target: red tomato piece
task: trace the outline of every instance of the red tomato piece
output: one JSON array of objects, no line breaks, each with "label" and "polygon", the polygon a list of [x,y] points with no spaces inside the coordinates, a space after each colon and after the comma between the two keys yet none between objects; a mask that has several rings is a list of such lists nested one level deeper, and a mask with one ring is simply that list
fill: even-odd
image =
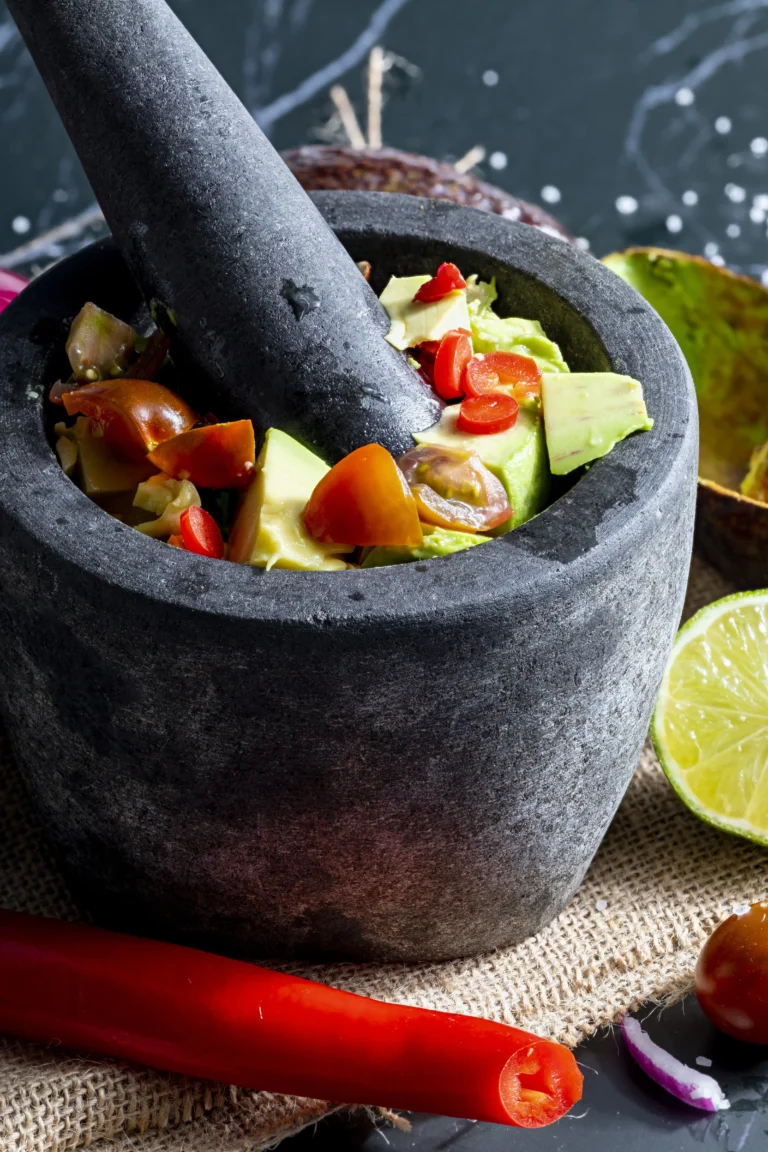
[{"label": "red tomato piece", "polygon": [[533,358],[507,352],[494,352],[473,358],[467,365],[463,383],[467,395],[480,395],[492,392],[505,392],[516,397],[523,394],[538,395],[542,374]]},{"label": "red tomato piece", "polygon": [[466,288],[466,282],[457,266],[449,262],[444,262],[439,267],[434,277],[419,288],[414,297],[415,301],[428,303],[440,300],[454,291]]},{"label": "red tomato piece", "polygon": [[83,386],[62,395],[63,404],[69,415],[80,414],[90,417],[96,427],[101,428],[105,440],[125,459],[141,460],[160,443],[188,430],[196,423],[197,417],[189,405],[171,390],[149,380],[121,379],[111,382],[101,382]]},{"label": "red tomato piece", "polygon": [[207,511],[197,506],[192,506],[182,513],[179,520],[182,538],[185,549],[193,553],[216,559],[223,559],[225,552],[224,541],[220,530],[215,520]]},{"label": "red tomato piece", "polygon": [[249,483],[255,469],[255,444],[253,426],[249,419],[193,428],[162,443],[149,454],[149,460],[162,471],[176,479],[187,479],[197,486],[205,488],[224,488],[243,487]]},{"label": "red tomato piece", "polygon": [[519,408],[517,401],[502,392],[469,397],[462,402],[456,426],[461,431],[478,434],[492,434],[512,428],[517,419]]},{"label": "red tomato piece", "polygon": [[178,548],[182,550],[186,550],[182,534],[173,534],[169,536],[167,543],[171,546]]},{"label": "red tomato piece", "polygon": [[460,398],[464,393],[462,382],[465,369],[472,359],[472,344],[471,337],[465,330],[451,330],[443,336],[436,354],[432,373],[434,388],[443,399],[450,400]]},{"label": "red tomato piece", "polygon": [[395,545],[416,546],[424,540],[416,505],[404,476],[387,450],[373,442],[347,455],[327,473],[315,488],[304,512],[304,522],[310,534],[320,541],[360,546],[373,545]]},{"label": "red tomato piece", "polygon": [[420,373],[424,380],[432,386],[433,382],[435,358],[441,342],[437,340],[432,340],[423,342],[414,348],[410,350],[410,353],[419,364],[420,368]]}]

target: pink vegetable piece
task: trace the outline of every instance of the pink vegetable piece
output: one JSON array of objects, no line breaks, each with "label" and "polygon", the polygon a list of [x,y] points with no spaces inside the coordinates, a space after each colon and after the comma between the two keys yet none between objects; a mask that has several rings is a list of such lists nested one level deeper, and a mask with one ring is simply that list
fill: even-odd
[{"label": "pink vegetable piece", "polygon": [[626,1016],[621,1025],[623,1034],[628,1050],[641,1069],[654,1081],[676,1098],[693,1107],[711,1112],[728,1109],[730,1105],[716,1079],[685,1065],[652,1041],[636,1019]]},{"label": "pink vegetable piece", "polygon": [[12,272],[6,270],[0,269],[0,312],[19,294],[29,281]]}]

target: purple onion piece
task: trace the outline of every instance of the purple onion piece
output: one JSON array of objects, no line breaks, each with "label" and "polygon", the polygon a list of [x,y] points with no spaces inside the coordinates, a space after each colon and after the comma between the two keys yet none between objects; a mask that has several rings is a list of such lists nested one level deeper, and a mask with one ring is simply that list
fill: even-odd
[{"label": "purple onion piece", "polygon": [[685,1065],[652,1041],[636,1019],[626,1016],[621,1025],[623,1034],[628,1050],[635,1061],[648,1076],[674,1097],[693,1107],[711,1112],[727,1109],[731,1106],[715,1079]]}]

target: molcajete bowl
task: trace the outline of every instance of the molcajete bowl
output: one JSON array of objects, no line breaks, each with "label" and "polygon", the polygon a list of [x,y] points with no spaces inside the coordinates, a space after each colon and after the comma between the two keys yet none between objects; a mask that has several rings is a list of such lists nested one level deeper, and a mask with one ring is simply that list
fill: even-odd
[{"label": "molcajete bowl", "polygon": [[655,428],[621,443],[540,516],[506,537],[449,558],[388,568],[330,573],[270,572],[206,560],[159,544],[108,517],[62,474],[45,433],[42,390],[60,371],[65,323],[87,298],[128,319],[141,302],[120,256],[108,241],[86,248],[37,279],[0,317],[0,633],[4,662],[0,703],[11,745],[49,837],[76,891],[100,922],[248,956],[425,961],[474,953],[522,940],[548,922],[575,893],[631,778],[681,609],[692,542],[698,422],[688,369],[664,323],[636,293],[593,258],[530,227],[445,203],[384,194],[323,193],[315,200],[354,258],[371,260],[377,288],[390,273],[425,272],[446,258],[497,282],[502,310],[540,319],[575,369],[615,369],[641,378]]}]

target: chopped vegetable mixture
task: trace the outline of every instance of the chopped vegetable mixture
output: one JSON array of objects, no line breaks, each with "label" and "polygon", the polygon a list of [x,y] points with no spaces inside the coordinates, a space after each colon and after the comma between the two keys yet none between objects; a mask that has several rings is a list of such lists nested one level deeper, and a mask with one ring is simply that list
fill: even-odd
[{"label": "chopped vegetable mixture", "polygon": [[324,570],[382,566],[432,558],[463,550],[511,530],[538,514],[550,499],[551,476],[568,474],[601,456],[630,433],[651,428],[639,382],[613,373],[571,373],[559,349],[537,321],[497,315],[495,284],[464,276],[454,264],[442,263],[434,276],[391,277],[380,298],[390,320],[389,342],[405,354],[446,404],[440,420],[432,428],[414,433],[415,447],[396,459],[375,442],[358,448],[332,467],[280,429],[268,429],[257,458],[254,428],[249,419],[220,423],[211,414],[199,415],[169,383],[176,382],[167,339],[158,329],[145,336],[89,301],[72,323],[66,348],[72,376],[50,388],[49,400],[67,415],[54,426],[56,450],[64,472],[109,513],[146,535],[184,551],[269,569]]}]

